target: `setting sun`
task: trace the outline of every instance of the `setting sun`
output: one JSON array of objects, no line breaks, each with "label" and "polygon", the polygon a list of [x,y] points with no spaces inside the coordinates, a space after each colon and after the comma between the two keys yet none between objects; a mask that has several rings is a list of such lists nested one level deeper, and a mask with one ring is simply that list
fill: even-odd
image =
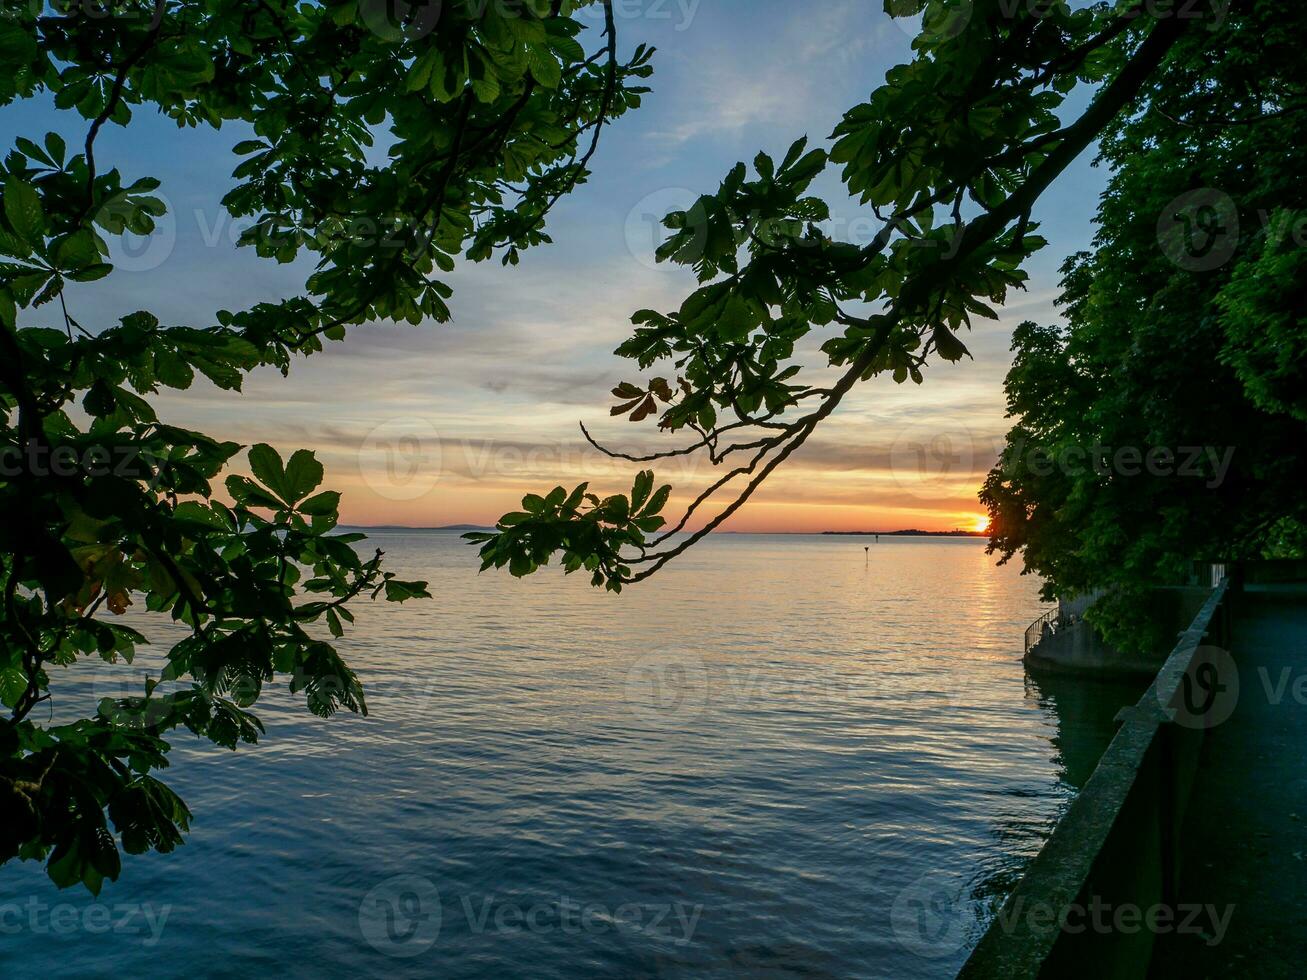
[{"label": "setting sun", "polygon": [[989,529],[990,521],[988,515],[974,517],[972,530],[979,533],[985,532]]}]

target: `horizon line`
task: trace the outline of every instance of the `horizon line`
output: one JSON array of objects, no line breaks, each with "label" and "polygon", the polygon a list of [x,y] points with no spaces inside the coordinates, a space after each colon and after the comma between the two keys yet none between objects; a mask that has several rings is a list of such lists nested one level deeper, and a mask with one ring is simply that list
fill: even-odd
[{"label": "horizon line", "polygon": [[[735,530],[717,531],[713,535],[802,535],[825,536],[931,536],[954,537],[988,537],[988,532],[958,528],[947,530],[929,530],[913,528],[892,530],[831,530],[809,531],[739,531]],[[338,527],[372,531],[391,530],[416,531],[495,531],[495,525],[466,524],[432,525],[377,524],[372,525],[341,522]],[[679,533],[695,533],[689,531]]]}]

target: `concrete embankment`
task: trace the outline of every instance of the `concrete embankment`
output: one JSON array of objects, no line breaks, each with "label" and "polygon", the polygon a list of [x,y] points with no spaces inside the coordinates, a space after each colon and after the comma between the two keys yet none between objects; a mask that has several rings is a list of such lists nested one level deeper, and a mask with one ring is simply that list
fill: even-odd
[{"label": "concrete embankment", "polygon": [[1209,718],[1189,702],[1210,683],[1215,648],[1228,646],[1227,585],[1213,590],[1137,705],[1122,712],[1120,728],[1085,787],[1066,812],[960,973],[963,978],[1079,977],[1124,978],[1147,976],[1161,922],[1139,920],[1177,907],[1186,812]]}]

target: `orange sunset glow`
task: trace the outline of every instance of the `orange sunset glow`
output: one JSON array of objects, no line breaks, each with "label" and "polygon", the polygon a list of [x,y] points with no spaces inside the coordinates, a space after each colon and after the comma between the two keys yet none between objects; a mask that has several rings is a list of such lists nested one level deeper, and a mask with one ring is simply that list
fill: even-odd
[{"label": "orange sunset glow", "polygon": [[[605,457],[582,438],[579,421],[605,446],[634,455],[679,447],[685,438],[608,417],[613,385],[632,376],[630,366],[605,353],[620,340],[632,300],[617,289],[591,308],[592,327],[580,331],[593,349],[593,368],[577,373],[564,346],[541,345],[531,370],[538,373],[501,388],[491,378],[500,331],[476,331],[460,323],[423,329],[372,327],[292,368],[289,376],[259,371],[245,384],[245,398],[198,384],[191,392],[165,394],[170,413],[199,427],[221,417],[224,437],[246,444],[268,441],[285,453],[303,447],[317,452],[333,485],[342,491],[341,521],[352,525],[430,527],[458,524],[490,525],[529,493],[588,482],[596,493],[627,492],[640,465]],[[997,455],[1004,429],[1002,384],[1010,326],[1036,301],[1030,298],[972,342],[976,364],[939,366],[923,386],[869,383],[724,526],[727,531],[768,533],[907,529],[984,531],[988,523],[975,497]],[[652,466],[659,481],[674,487],[670,514],[723,474],[701,455],[660,461]],[[559,388],[552,378],[584,374]]]}]

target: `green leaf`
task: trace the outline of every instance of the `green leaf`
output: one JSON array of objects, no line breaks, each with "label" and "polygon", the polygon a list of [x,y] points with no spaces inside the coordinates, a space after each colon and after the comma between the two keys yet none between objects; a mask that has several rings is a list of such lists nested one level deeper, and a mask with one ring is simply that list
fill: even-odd
[{"label": "green leaf", "polygon": [[113,265],[106,263],[92,263],[72,272],[67,273],[67,278],[75,282],[84,283],[97,281],[105,277],[113,271]]},{"label": "green leaf", "polygon": [[964,357],[969,356],[969,352],[964,343],[945,327],[940,326],[935,329],[933,336],[936,348],[941,357],[949,361],[959,361]]},{"label": "green leaf", "polygon": [[66,271],[73,270],[100,262],[101,258],[94,235],[88,230],[84,229],[62,239],[54,250],[54,263],[57,267]]},{"label": "green leaf", "polygon": [[52,132],[48,132],[44,138],[45,145],[54,163],[58,166],[62,167],[64,163],[66,155],[66,145],[63,139],[56,133]]},{"label": "green leaf", "polygon": [[323,466],[315,457],[313,453],[307,450],[298,450],[292,456],[285,469],[285,492],[284,499],[293,504],[307,496],[322,483],[324,476]]},{"label": "green leaf", "polygon": [[660,514],[666,505],[673,488],[669,485],[664,485],[653,495],[648,504],[644,509],[643,516],[648,517]]},{"label": "green leaf", "polygon": [[642,471],[637,475],[633,486],[630,509],[633,514],[638,514],[642,506],[652,493],[655,474],[651,471]]},{"label": "green leaf", "polygon": [[286,491],[286,475],[280,455],[268,444],[260,443],[250,449],[248,456],[252,471],[256,479],[284,501],[291,502]]},{"label": "green leaf", "polygon": [[12,229],[25,243],[34,248],[38,248],[43,243],[46,226],[45,217],[40,198],[34,187],[18,177],[10,176],[4,184],[3,197],[3,204],[5,215]]},{"label": "green leaf", "polygon": [[308,515],[332,515],[338,512],[341,493],[334,491],[326,491],[309,498],[300,503],[297,508],[300,513]]},{"label": "green leaf", "polygon": [[11,666],[0,670],[0,700],[6,706],[11,708],[15,706],[28,687],[28,679],[25,673],[16,667]]},{"label": "green leaf", "polygon": [[556,89],[561,82],[562,72],[560,64],[555,59],[549,48],[543,45],[530,46],[528,57],[528,64],[532,74],[540,85],[547,89]]},{"label": "green leaf", "polygon": [[424,581],[404,582],[394,579],[388,579],[385,583],[385,597],[387,601],[396,602],[402,602],[414,598],[431,598],[430,594],[427,590],[428,583]]},{"label": "green leaf", "polygon": [[227,478],[225,485],[229,493],[236,502],[248,507],[257,507],[275,510],[283,510],[287,506],[283,501],[247,478],[234,475]]}]

